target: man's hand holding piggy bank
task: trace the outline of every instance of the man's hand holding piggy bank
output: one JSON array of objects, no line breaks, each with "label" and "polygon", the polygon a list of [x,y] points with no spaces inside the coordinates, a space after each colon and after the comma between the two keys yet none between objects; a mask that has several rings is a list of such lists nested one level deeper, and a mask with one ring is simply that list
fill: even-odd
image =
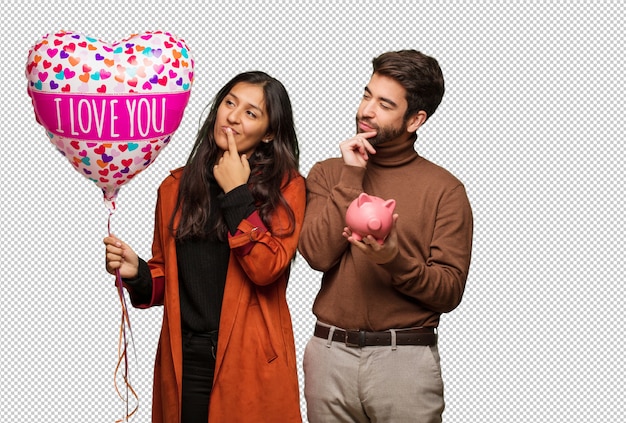
[{"label": "man's hand holding piggy bank", "polygon": [[376,239],[379,244],[383,244],[384,240],[391,230],[393,222],[393,213],[396,203],[393,199],[386,200],[366,193],[361,193],[349,206],[346,213],[346,224],[352,232],[352,237],[359,241],[364,237],[371,235]]}]

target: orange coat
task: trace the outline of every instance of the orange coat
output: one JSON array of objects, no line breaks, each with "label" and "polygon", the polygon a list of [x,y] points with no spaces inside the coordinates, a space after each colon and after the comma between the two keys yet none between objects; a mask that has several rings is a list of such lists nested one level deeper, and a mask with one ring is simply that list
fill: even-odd
[{"label": "orange coat", "polygon": [[[294,233],[285,238],[275,237],[262,225],[255,226],[245,218],[238,227],[242,233],[230,238],[231,252],[221,314],[214,383],[210,401],[209,423],[260,422],[301,422],[295,348],[291,319],[286,299],[286,290],[290,264],[295,254],[306,202],[304,177],[298,175],[283,190],[283,195],[295,214],[296,226]],[[182,374],[182,342],[178,277],[175,242],[168,228],[176,201],[182,169],[177,169],[160,185],[156,209],[152,258],[148,262],[153,279],[157,278],[164,282],[164,286],[154,287],[151,305],[164,304],[163,321],[155,365],[153,396],[153,423],[180,423]],[[279,209],[272,218],[272,226],[275,231],[286,221],[285,209]]]}]

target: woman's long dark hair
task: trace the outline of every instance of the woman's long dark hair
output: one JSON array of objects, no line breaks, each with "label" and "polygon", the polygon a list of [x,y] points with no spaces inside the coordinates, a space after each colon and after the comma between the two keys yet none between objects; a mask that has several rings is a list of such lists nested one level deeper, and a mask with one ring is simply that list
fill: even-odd
[{"label": "woman's long dark hair", "polygon": [[[243,82],[263,87],[265,104],[269,119],[269,127],[267,133],[273,134],[273,140],[268,143],[260,142],[249,160],[251,172],[248,184],[255,200],[260,217],[268,228],[272,228],[271,213],[280,206],[284,206],[288,212],[289,224],[286,228],[281,225],[282,235],[292,234],[295,229],[295,215],[281,194],[281,187],[298,174],[299,158],[299,151],[290,99],[282,83],[264,72],[254,71],[238,74],[219,91],[212,102],[210,113],[200,129],[182,174],[176,207],[171,218],[170,227],[176,239],[203,238],[214,235],[224,241],[227,236],[227,227],[221,214],[211,217],[211,200],[209,192],[212,185],[217,183],[212,175],[213,167],[221,152],[214,139],[214,129],[217,113],[217,109],[236,84]],[[178,227],[174,228],[174,218],[179,210],[181,214]],[[274,228],[273,234],[280,235],[276,233],[279,228]]]}]

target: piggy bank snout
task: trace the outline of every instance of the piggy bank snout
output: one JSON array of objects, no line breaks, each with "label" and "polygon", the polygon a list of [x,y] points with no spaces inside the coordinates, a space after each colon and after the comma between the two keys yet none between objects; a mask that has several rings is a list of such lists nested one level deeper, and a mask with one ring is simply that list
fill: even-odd
[{"label": "piggy bank snout", "polygon": [[367,225],[370,230],[377,231],[381,229],[383,225],[383,223],[380,219],[376,217],[373,217],[368,220],[368,224]]}]

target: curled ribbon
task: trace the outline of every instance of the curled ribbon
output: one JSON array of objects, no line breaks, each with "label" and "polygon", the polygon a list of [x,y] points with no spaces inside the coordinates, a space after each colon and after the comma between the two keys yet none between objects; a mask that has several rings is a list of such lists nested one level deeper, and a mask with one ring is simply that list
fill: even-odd
[{"label": "curled ribbon", "polygon": [[[134,350],[134,341],[131,328],[126,301],[123,290],[123,283],[119,269],[116,269],[116,285],[121,307],[121,317],[118,340],[118,359],[114,373],[114,384],[117,395],[125,404],[125,416],[121,419],[117,419],[114,423],[127,422],[138,411],[138,396],[131,384],[129,378],[128,353],[129,337]],[[123,369],[122,378],[124,385],[124,393],[123,395],[118,385],[118,375]],[[130,393],[135,399],[136,404],[131,411],[129,397]],[[112,212],[109,212],[108,223],[108,232],[111,236],[111,220]]]}]

